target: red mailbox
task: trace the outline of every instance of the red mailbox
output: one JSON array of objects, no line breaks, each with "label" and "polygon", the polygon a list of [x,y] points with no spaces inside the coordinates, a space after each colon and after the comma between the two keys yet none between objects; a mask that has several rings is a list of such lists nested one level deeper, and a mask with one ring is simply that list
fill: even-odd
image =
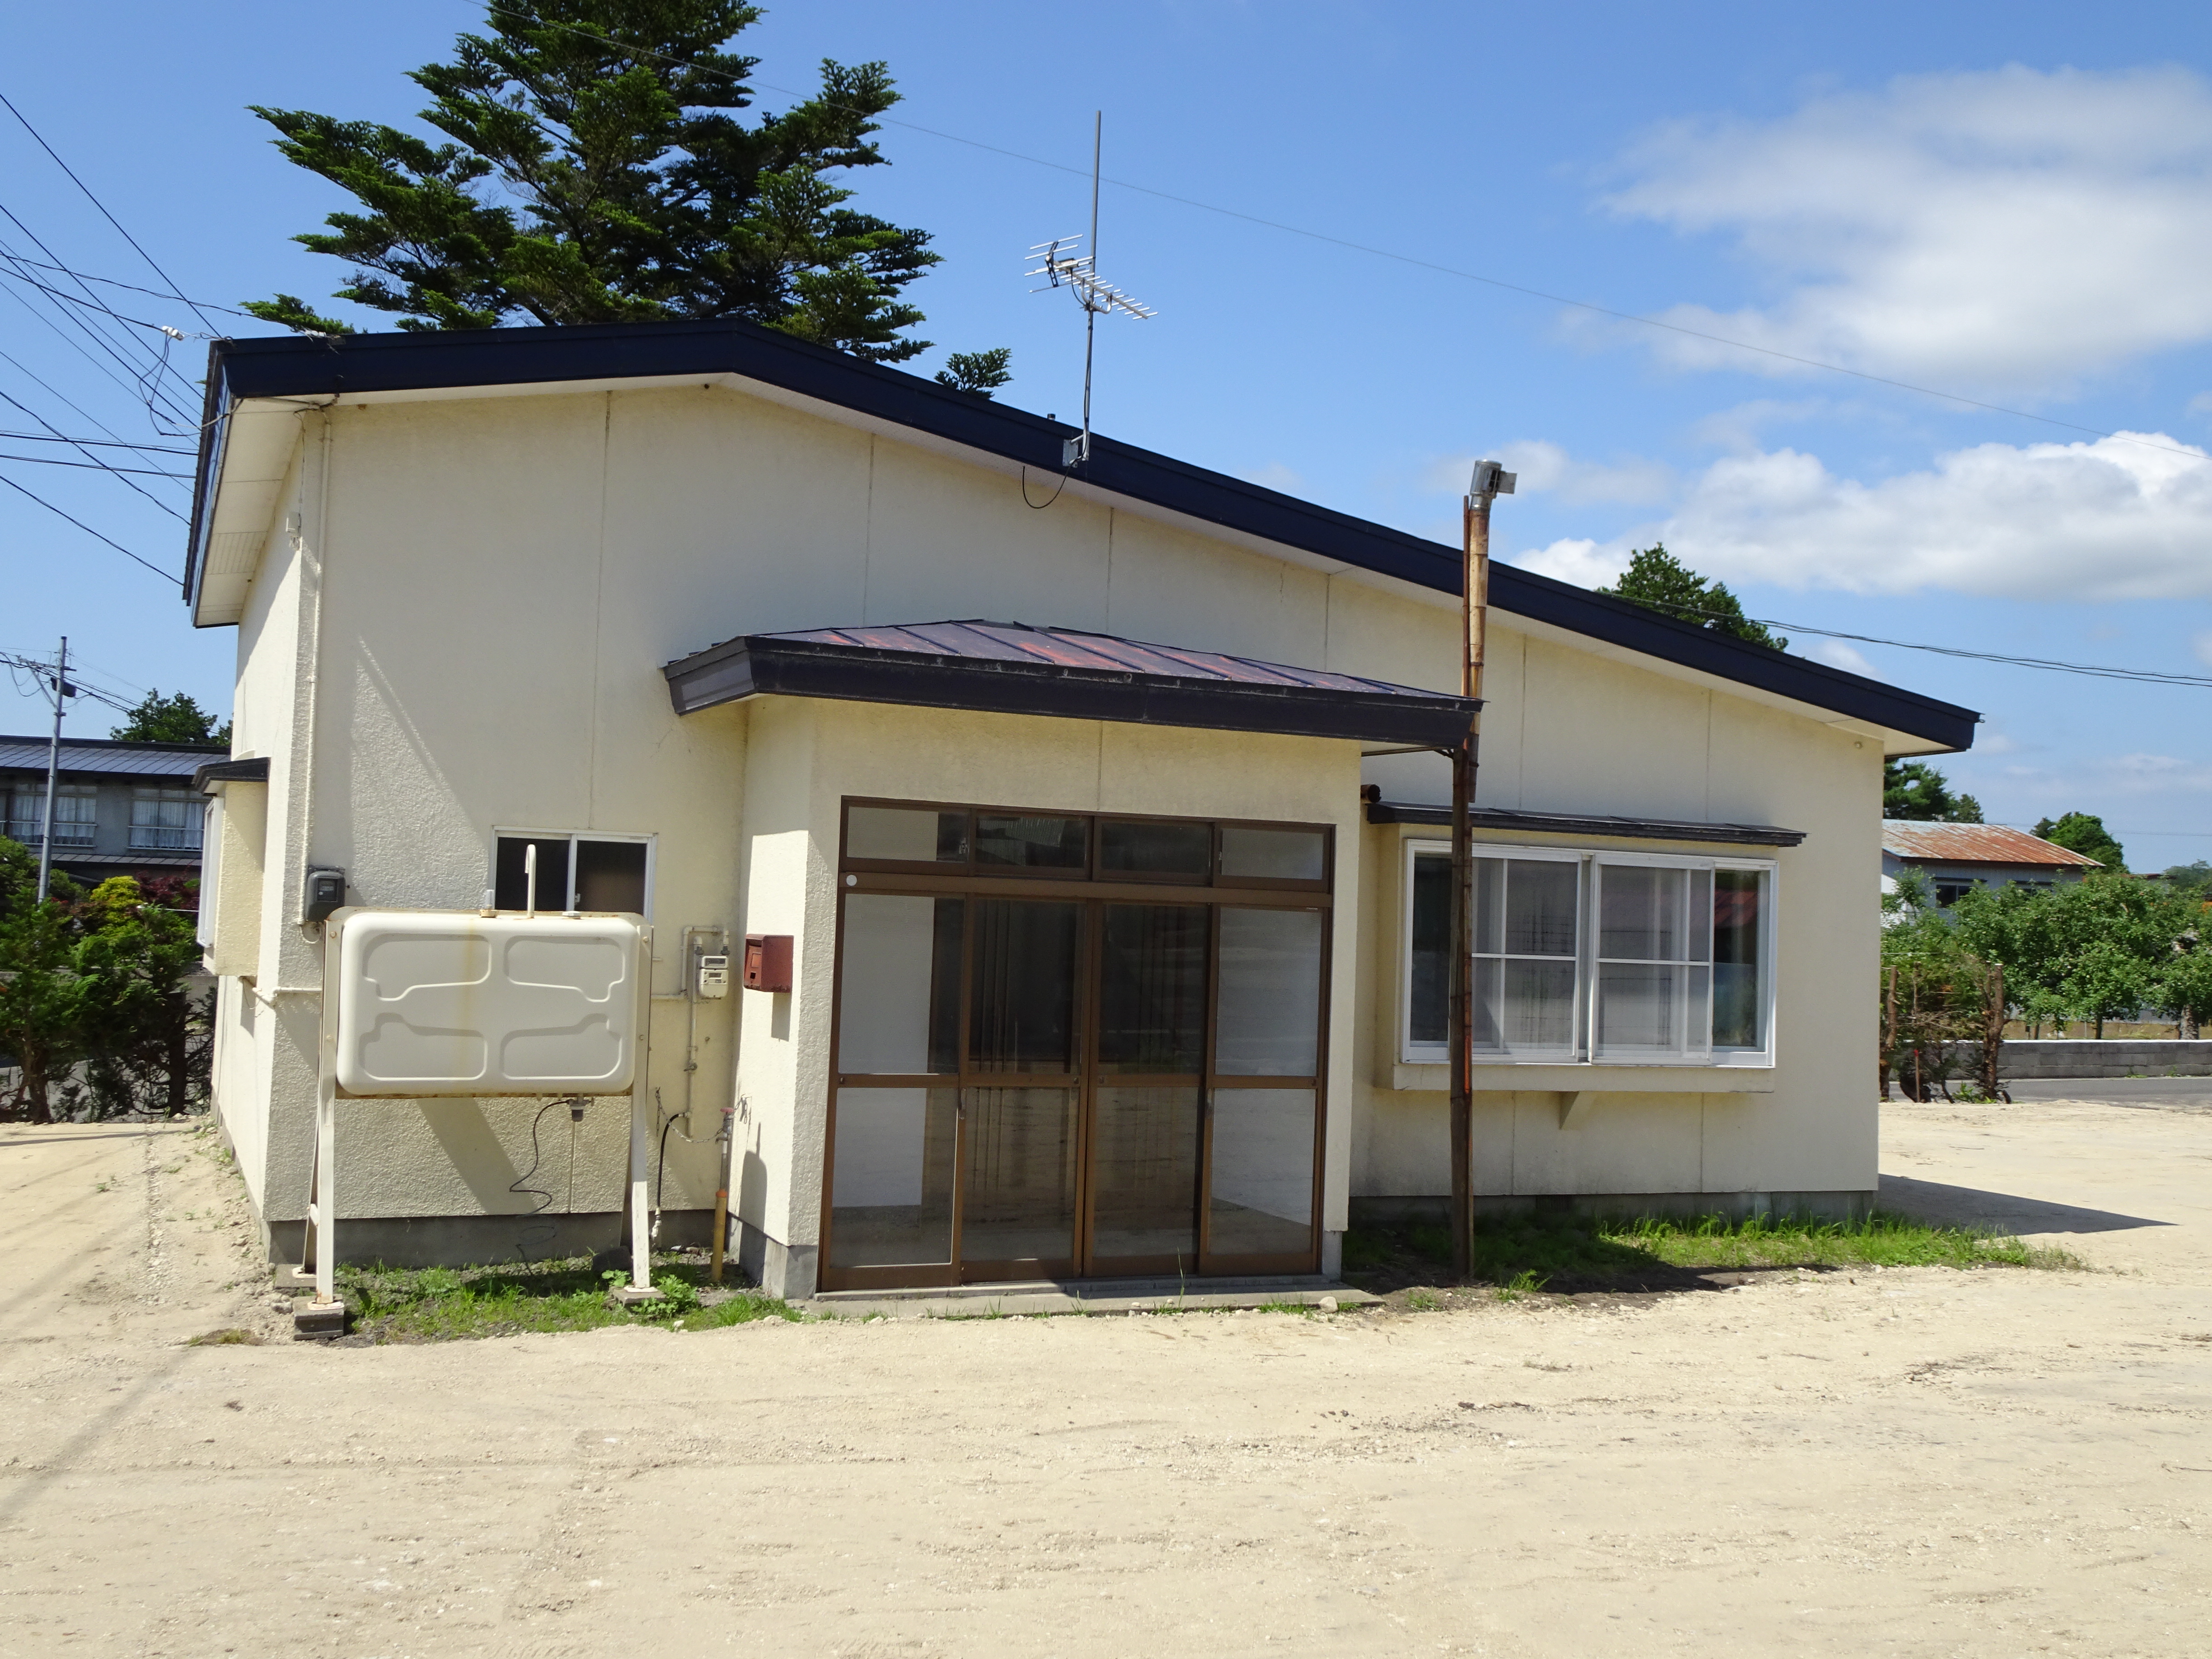
[{"label": "red mailbox", "polygon": [[746,935],[743,966],[743,987],[750,990],[784,994],[791,990],[793,939],[791,935]]}]

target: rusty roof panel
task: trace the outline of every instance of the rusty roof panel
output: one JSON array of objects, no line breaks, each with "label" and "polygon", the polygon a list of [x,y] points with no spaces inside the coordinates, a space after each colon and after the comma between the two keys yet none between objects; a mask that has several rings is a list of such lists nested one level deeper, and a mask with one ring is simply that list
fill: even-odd
[{"label": "rusty roof panel", "polygon": [[2021,830],[2003,826],[1917,821],[1887,820],[1883,821],[1883,850],[1899,858],[1951,862],[2020,865],[2054,868],[2102,868],[2100,862]]}]

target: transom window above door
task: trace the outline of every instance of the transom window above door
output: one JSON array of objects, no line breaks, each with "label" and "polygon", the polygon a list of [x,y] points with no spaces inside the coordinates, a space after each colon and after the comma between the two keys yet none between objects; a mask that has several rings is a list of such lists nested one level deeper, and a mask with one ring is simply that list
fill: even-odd
[{"label": "transom window above door", "polygon": [[860,800],[846,805],[842,862],[848,870],[1327,891],[1331,878],[1331,838],[1327,826],[1077,813],[1050,813],[988,807]]}]

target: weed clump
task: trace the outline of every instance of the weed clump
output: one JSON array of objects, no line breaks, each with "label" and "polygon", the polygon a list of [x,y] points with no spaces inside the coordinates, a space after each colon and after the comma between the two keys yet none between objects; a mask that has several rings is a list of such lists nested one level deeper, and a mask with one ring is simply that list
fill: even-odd
[{"label": "weed clump", "polygon": [[628,1275],[598,1268],[588,1256],[560,1261],[469,1267],[394,1268],[379,1266],[340,1268],[341,1295],[356,1314],[356,1330],[378,1342],[440,1341],[534,1333],[589,1330],[623,1325],[682,1326],[685,1332],[716,1328],[763,1318],[799,1319],[804,1316],[779,1298],[748,1290],[718,1294],[703,1287],[704,1268],[675,1260],[656,1263],[652,1279],[661,1297],[626,1308],[611,1301],[606,1291]]}]

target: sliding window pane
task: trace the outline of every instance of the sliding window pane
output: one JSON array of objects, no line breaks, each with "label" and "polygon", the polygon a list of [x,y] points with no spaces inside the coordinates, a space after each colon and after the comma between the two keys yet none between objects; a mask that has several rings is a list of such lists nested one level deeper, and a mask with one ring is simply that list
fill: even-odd
[{"label": "sliding window pane", "polygon": [[1097,1091],[1094,1133],[1093,1254],[1102,1258],[1190,1256],[1195,1254],[1200,1119],[1199,1089],[1192,1087],[1103,1087]]},{"label": "sliding window pane", "polygon": [[1243,1076],[1311,1077],[1317,1072],[1320,999],[1325,916],[1321,911],[1224,908],[1219,912],[1221,935],[1216,1065],[1221,1073]]},{"label": "sliding window pane", "polygon": [[597,841],[580,838],[575,844],[577,908],[583,911],[643,914],[646,900],[647,849],[646,842]]},{"label": "sliding window pane", "polygon": [[1104,819],[1099,824],[1101,871],[1156,876],[1178,876],[1202,881],[1209,874],[1212,854],[1212,828],[1208,823],[1168,821],[1149,822]]},{"label": "sliding window pane", "polygon": [[495,849],[495,903],[500,909],[521,910],[527,907],[530,884],[526,867],[527,848],[537,848],[535,901],[538,910],[564,911],[569,908],[569,836],[564,836],[545,837],[499,837]]},{"label": "sliding window pane", "polygon": [[1641,1049],[1671,1050],[1676,1047],[1682,991],[1681,969],[1664,964],[1606,963],[1598,971],[1597,1043],[1600,1052]]},{"label": "sliding window pane", "polygon": [[920,863],[965,863],[967,854],[967,812],[856,805],[848,809],[845,854],[849,859]]},{"label": "sliding window pane", "polygon": [[1074,1070],[1077,961],[1082,916],[1078,903],[1055,901],[976,900],[969,1065],[973,1071],[1006,1073],[1066,1073]]},{"label": "sliding window pane", "polygon": [[1017,868],[1079,872],[1086,866],[1089,819],[1081,817],[978,813],[975,831],[975,863],[980,866],[997,869]]},{"label": "sliding window pane", "polygon": [[1325,839],[1319,830],[1269,829],[1229,825],[1222,827],[1220,874],[1229,878],[1321,881],[1325,875]]},{"label": "sliding window pane", "polygon": [[1757,1049],[1765,1048],[1763,1030],[1764,1000],[1760,994],[1760,949],[1765,872],[1722,869],[1715,872],[1713,937],[1714,1006],[1712,1038],[1715,1048]]},{"label": "sliding window pane", "polygon": [[841,988],[837,1071],[842,1074],[914,1075],[957,1073],[963,899],[852,893],[847,896],[840,964]]},{"label": "sliding window pane", "polygon": [[1310,1090],[1223,1089],[1214,1091],[1208,1249],[1212,1256],[1305,1256],[1312,1251],[1316,1094]]},{"label": "sliding window pane", "polygon": [[1413,863],[1412,939],[1408,993],[1408,1040],[1416,1043],[1443,1043],[1448,1042],[1452,882],[1449,859],[1417,855]]},{"label": "sliding window pane", "polygon": [[1608,863],[1601,867],[1599,956],[1603,958],[1643,961],[1675,961],[1684,957],[1687,870]]},{"label": "sliding window pane", "polygon": [[1114,1073],[1194,1075],[1202,1071],[1209,911],[1198,905],[1111,905],[1105,907],[1100,954],[1098,1060],[1102,1070]]},{"label": "sliding window pane", "polygon": [[1569,1049],[1574,1043],[1575,992],[1577,965],[1572,962],[1508,957],[1504,963],[1502,1025],[1506,1048],[1524,1052]]},{"label": "sliding window pane", "polygon": [[1507,955],[1571,957],[1577,954],[1580,864],[1557,860],[1514,860],[1509,861],[1507,896],[1504,909],[1504,952]]},{"label": "sliding window pane", "polygon": [[951,1261],[957,1097],[953,1088],[841,1089],[837,1095],[834,1139],[829,1264],[836,1267],[943,1263]]},{"label": "sliding window pane", "polygon": [[971,1089],[965,1091],[968,1146],[962,1222],[961,1258],[966,1262],[1065,1261],[1073,1257],[1076,1178],[1076,1091],[1069,1089]]}]

